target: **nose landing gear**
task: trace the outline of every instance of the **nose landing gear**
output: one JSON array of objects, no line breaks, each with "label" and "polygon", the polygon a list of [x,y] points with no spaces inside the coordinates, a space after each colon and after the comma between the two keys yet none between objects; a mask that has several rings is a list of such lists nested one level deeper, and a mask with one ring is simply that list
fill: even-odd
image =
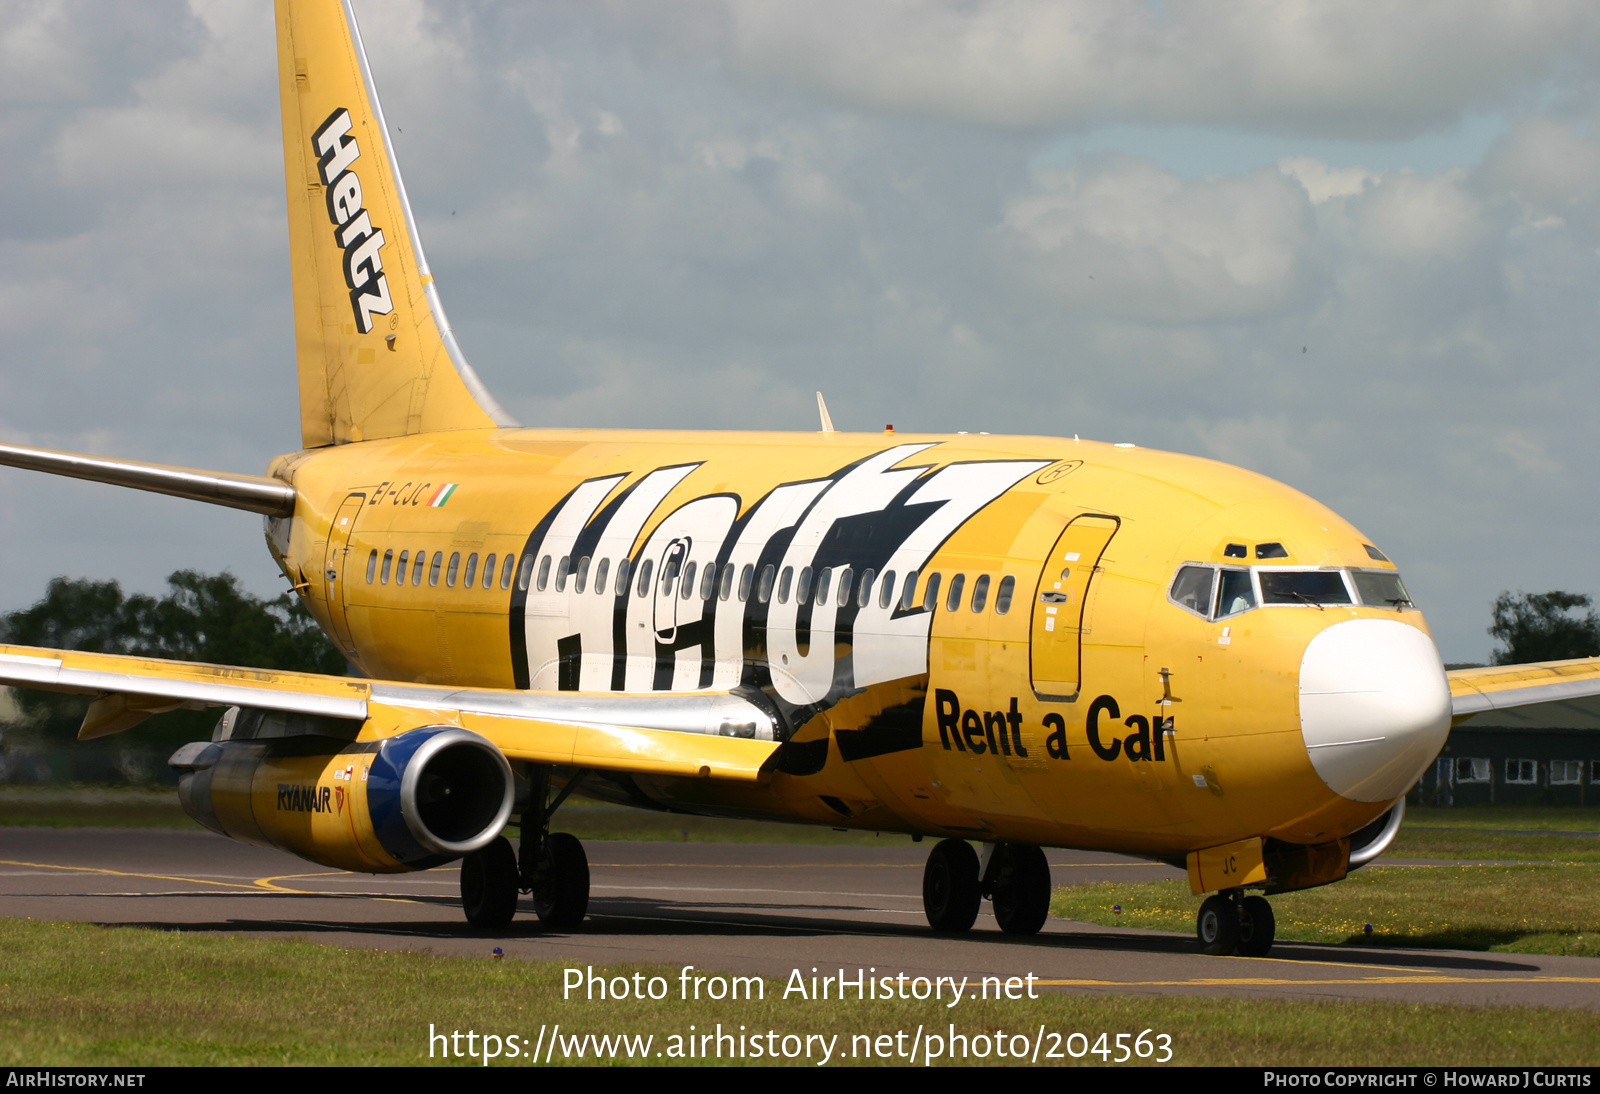
[{"label": "nose landing gear", "polygon": [[945,839],[932,849],[925,868],[923,890],[925,912],[930,926],[936,931],[958,933],[972,929],[984,897],[989,897],[1000,930],[1010,934],[1027,935],[1038,933],[1047,918],[1051,890],[1049,866],[1043,853],[1037,846],[1013,843],[989,844],[983,866],[969,843],[956,839]]},{"label": "nose landing gear", "polygon": [[1203,954],[1224,955],[1264,956],[1271,950],[1275,936],[1275,917],[1269,902],[1262,896],[1244,896],[1242,890],[1234,889],[1215,894],[1202,903],[1197,916],[1196,932]]}]

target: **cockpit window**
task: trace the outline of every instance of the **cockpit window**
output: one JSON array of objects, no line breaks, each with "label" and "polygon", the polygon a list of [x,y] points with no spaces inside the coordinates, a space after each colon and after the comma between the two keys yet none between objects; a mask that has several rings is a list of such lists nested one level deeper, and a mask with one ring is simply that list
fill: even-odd
[{"label": "cockpit window", "polygon": [[1180,568],[1169,593],[1173,601],[1188,610],[1203,617],[1208,617],[1211,609],[1216,572],[1212,567],[1187,566]]},{"label": "cockpit window", "polygon": [[1351,575],[1362,603],[1374,607],[1400,609],[1414,606],[1398,574],[1392,571],[1353,571]]},{"label": "cockpit window", "polygon": [[1363,544],[1365,550],[1369,557],[1377,561],[1386,562],[1390,561],[1381,551],[1371,544]]},{"label": "cockpit window", "polygon": [[1263,604],[1302,604],[1311,606],[1342,605],[1353,603],[1340,571],[1333,570],[1301,571],[1263,570],[1259,573]]},{"label": "cockpit window", "polygon": [[1220,619],[1246,611],[1256,606],[1254,590],[1249,571],[1245,570],[1223,569],[1220,573],[1220,592],[1216,614],[1216,618]]},{"label": "cockpit window", "polygon": [[1288,558],[1288,552],[1280,542],[1256,543],[1255,552],[1257,559]]}]

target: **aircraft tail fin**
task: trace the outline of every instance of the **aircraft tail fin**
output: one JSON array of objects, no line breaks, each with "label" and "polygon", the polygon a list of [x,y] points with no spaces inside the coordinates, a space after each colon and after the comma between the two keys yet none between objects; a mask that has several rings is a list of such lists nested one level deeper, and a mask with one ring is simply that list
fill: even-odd
[{"label": "aircraft tail fin", "polygon": [[442,430],[516,425],[484,387],[456,345],[425,260],[349,0],[277,0],[276,15],[297,357],[304,447],[313,447]]}]

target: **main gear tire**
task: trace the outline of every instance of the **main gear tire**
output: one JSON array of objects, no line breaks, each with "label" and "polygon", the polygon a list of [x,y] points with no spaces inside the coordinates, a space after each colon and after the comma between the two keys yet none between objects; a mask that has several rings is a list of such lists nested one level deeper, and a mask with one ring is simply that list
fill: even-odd
[{"label": "main gear tire", "polygon": [[581,923],[586,914],[590,887],[590,875],[586,854],[580,841],[569,833],[553,833],[545,838],[544,857],[533,891],[535,911],[544,926],[559,930],[571,929]]},{"label": "main gear tire", "polygon": [[1002,857],[995,875],[992,902],[992,908],[997,923],[1003,932],[1016,935],[1032,935],[1038,933],[1048,917],[1051,888],[1050,870],[1044,852],[1035,845],[1006,843],[997,851]]},{"label": "main gear tire", "polygon": [[935,846],[930,853],[924,872],[923,891],[924,908],[929,924],[935,931],[957,933],[971,930],[982,902],[978,859],[970,844],[958,839],[945,839]]},{"label": "main gear tire", "polygon": [[510,842],[501,835],[485,847],[463,857],[460,869],[460,886],[463,909],[467,922],[476,927],[498,929],[509,925],[515,913],[519,884],[519,876],[516,855]]}]

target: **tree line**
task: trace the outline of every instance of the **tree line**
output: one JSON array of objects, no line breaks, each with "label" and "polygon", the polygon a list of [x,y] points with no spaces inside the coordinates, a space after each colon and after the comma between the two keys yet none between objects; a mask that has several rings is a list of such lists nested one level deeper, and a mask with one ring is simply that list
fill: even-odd
[{"label": "tree line", "polygon": [[[168,576],[166,595],[125,594],[118,582],[58,577],[50,582],[43,598],[29,607],[0,616],[0,640],[11,644],[338,675],[347,673],[348,663],[317,625],[298,598],[288,593],[269,600],[254,596],[230,573],[209,575],[183,569]],[[74,740],[91,697],[17,688],[14,694],[22,719],[7,736],[32,738],[40,745],[55,745]],[[178,711],[156,716],[132,732],[145,743],[178,743],[207,737],[221,711]]]}]

